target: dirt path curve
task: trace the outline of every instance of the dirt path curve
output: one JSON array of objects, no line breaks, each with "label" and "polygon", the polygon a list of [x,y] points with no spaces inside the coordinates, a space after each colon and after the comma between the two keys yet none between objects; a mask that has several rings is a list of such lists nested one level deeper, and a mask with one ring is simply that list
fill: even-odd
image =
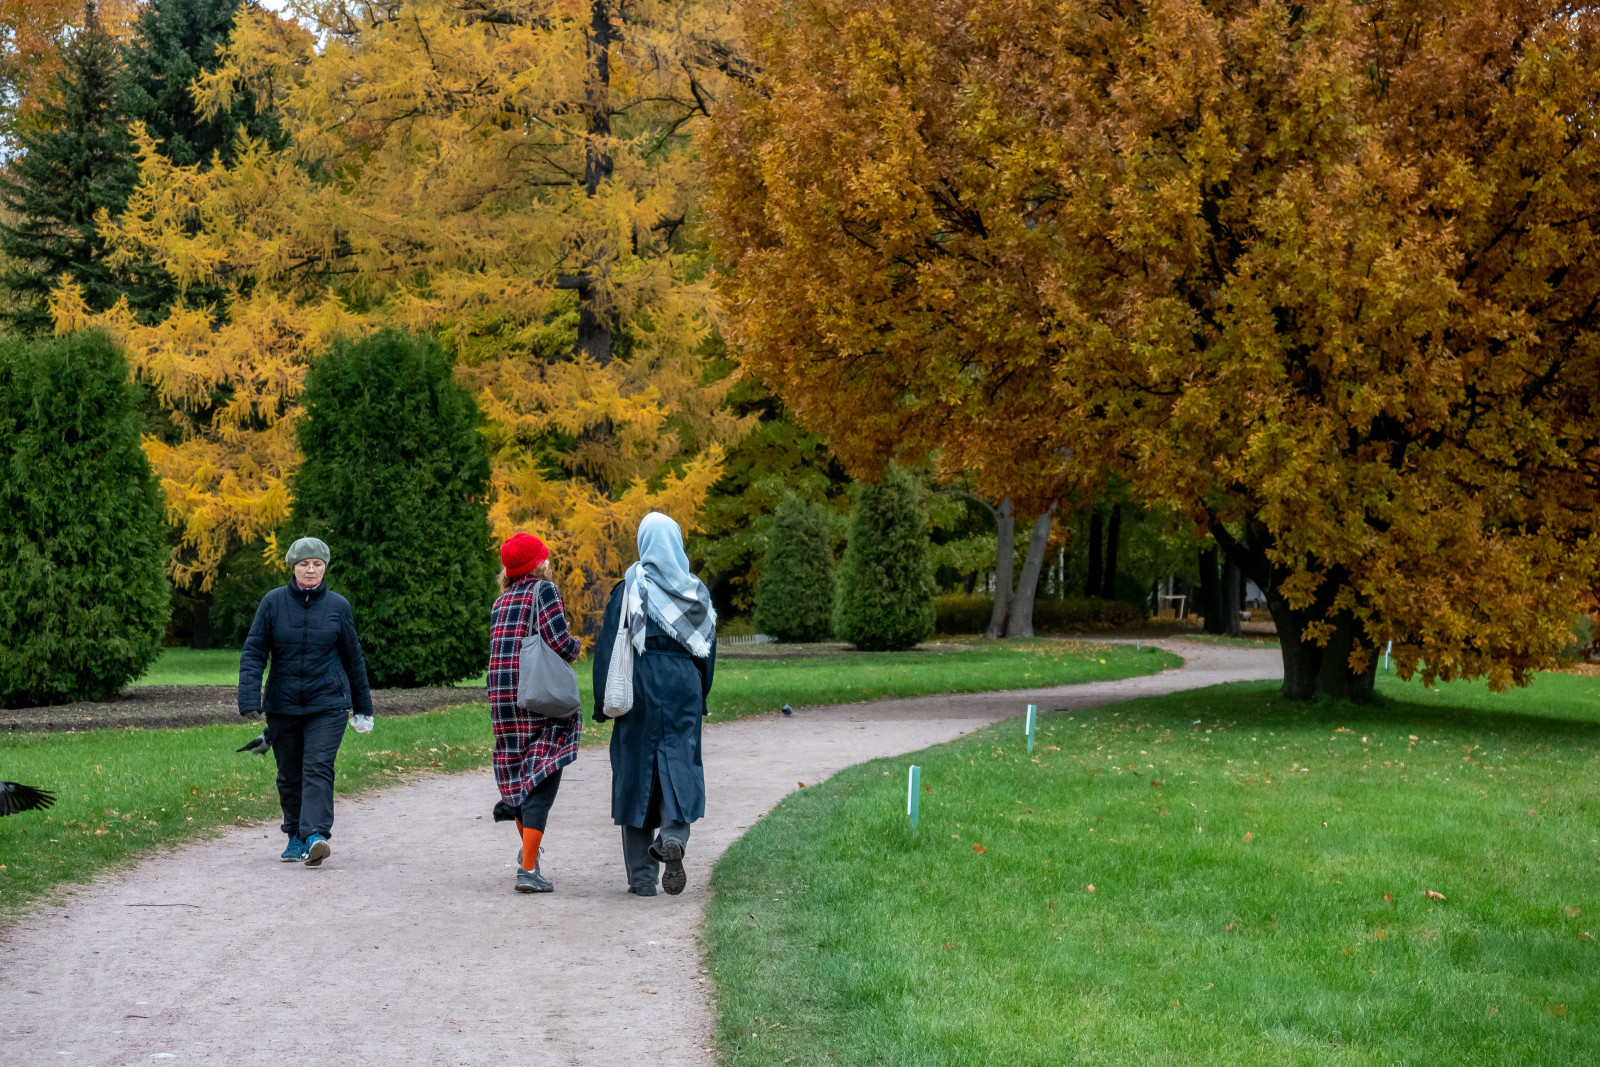
[{"label": "dirt path curve", "polygon": [[497,795],[488,772],[433,778],[340,805],[332,859],[319,870],[275,862],[283,840],[273,827],[244,829],[161,857],[37,912],[0,939],[0,1064],[88,1067],[158,1063],[393,1065],[710,1065],[713,1008],[696,950],[708,868],[728,844],[799,782],[817,783],[848,765],[945,741],[1039,703],[1042,709],[1076,708],[1230,681],[1280,677],[1277,653],[1163,641],[1187,660],[1184,668],[1126,681],[1003,693],[930,697],[798,710],[792,718],[769,715],[707,728],[704,748],[710,815],[695,826],[688,859],[691,887],[680,897],[626,895],[618,832],[609,819],[609,768],[603,753],[588,751],[567,771],[551,820],[545,863],[558,891],[546,897],[513,894],[514,832],[486,817]]}]

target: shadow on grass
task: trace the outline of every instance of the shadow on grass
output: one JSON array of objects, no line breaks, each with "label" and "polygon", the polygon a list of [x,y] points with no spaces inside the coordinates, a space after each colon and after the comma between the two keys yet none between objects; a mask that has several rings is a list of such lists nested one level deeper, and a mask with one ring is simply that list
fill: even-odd
[{"label": "shadow on grass", "polygon": [[[1425,704],[1382,696],[1368,706],[1323,697],[1309,702],[1288,701],[1279,694],[1276,683],[1229,683],[1140,705],[1144,720],[1182,729],[1202,730],[1226,719],[1227,725],[1267,728],[1322,725],[1330,727],[1432,727],[1576,740],[1600,740],[1600,707],[1594,708],[1592,721],[1535,712],[1513,705],[1501,711]],[[1078,715],[1109,717],[1118,714],[1117,705],[1107,705]],[[1204,717],[1220,708],[1226,714]],[[1193,721],[1200,714],[1202,722]]]}]

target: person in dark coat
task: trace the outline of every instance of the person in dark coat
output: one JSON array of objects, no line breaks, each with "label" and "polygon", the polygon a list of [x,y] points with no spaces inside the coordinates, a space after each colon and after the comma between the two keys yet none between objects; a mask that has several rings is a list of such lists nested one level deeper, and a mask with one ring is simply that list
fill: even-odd
[{"label": "person in dark coat", "polygon": [[[241,656],[238,702],[241,717],[266,712],[266,735],[278,764],[277,784],[284,817],[281,829],[290,839],[280,859],[318,867],[330,854],[335,760],[352,710],[357,731],[371,730],[372,708],[367,673],[349,602],[326,587],[325,573],[329,559],[328,546],[317,538],[295,540],[285,558],[294,573],[288,585],[269,591],[259,605]],[[271,668],[264,697],[261,679],[270,659]]]},{"label": "person in dark coat", "polygon": [[627,626],[631,637],[634,704],[629,712],[616,718],[609,749],[613,774],[612,815],[621,832],[630,893],[654,896],[657,884],[669,894],[680,894],[687,884],[683,863],[692,824],[705,814],[705,790],[701,751],[701,723],[714,676],[716,616],[706,587],[690,570],[679,525],[662,513],[651,513],[640,524],[637,540],[640,558],[611,592],[594,658],[595,722],[605,722],[604,694],[619,626]]},{"label": "person in dark coat", "polygon": [[522,641],[534,632],[568,664],[578,659],[582,646],[569,632],[561,596],[552,579],[548,548],[538,537],[518,532],[501,545],[501,595],[492,606],[488,689],[491,727],[494,735],[493,769],[503,799],[494,812],[495,821],[515,821],[522,844],[513,890],[523,893],[550,892],[554,887],[541,868],[541,848],[548,817],[560,784],[562,769],[576,758],[581,734],[581,711],[567,719],[552,719],[517,707]]}]

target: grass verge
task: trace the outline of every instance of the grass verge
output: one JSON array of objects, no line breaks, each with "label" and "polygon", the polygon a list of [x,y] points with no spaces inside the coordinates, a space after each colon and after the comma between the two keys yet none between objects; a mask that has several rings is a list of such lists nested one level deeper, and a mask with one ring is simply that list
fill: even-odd
[{"label": "grass verge", "polygon": [[[259,720],[249,724],[168,730],[115,729],[72,733],[25,733],[0,735],[0,770],[6,779],[46,786],[57,792],[57,805],[46,811],[0,819],[0,920],[10,919],[20,907],[62,883],[81,882],[154,849],[188,843],[207,832],[265,819],[279,820],[274,761],[234,751],[261,730]],[[347,731],[337,762],[336,792],[345,794],[404,781],[415,773],[467,770],[487,763],[492,746],[481,705],[385,719],[369,736]]]},{"label": "grass verge", "polygon": [[1461,705],[1394,701],[1377,708],[1286,705],[1269,685],[1224,687],[1043,718],[1039,748],[1027,756],[1011,722],[922,753],[922,825],[907,828],[904,759],[864,764],[792,795],[737,841],[716,867],[706,934],[721,1013],[717,1044],[730,1065],[1228,1064],[1484,1064],[1600,1062],[1600,724],[1600,706],[1540,718],[1538,689],[1574,696],[1561,677],[1501,700],[1499,715]]},{"label": "grass verge", "polygon": [[[261,729],[257,722],[176,730],[100,730],[81,733],[0,733],[0,777],[50,788],[60,797],[55,809],[0,819],[0,920],[60,883],[80,881],[153,848],[184,843],[207,831],[278,816],[273,761],[234,752]],[[796,705],[844,702],[886,696],[1031,687],[1128,677],[1177,665],[1177,657],[1113,645],[1074,645],[1046,641],[937,653],[912,652],[796,660],[726,660],[718,671],[708,719],[718,721],[774,709],[786,702]],[[398,782],[413,773],[466,770],[486,764],[493,748],[484,705],[480,704],[410,716],[382,717],[372,735],[347,734],[339,755],[337,789],[347,793]],[[588,748],[609,742],[610,724],[585,723],[584,744]],[[590,672],[584,661],[577,672],[585,704],[589,704]]]}]

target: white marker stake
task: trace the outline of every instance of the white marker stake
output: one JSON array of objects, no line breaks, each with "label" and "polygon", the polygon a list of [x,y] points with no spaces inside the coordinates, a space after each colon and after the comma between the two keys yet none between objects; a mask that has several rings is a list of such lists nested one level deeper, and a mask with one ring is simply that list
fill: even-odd
[{"label": "white marker stake", "polygon": [[1026,726],[1027,750],[1030,754],[1034,747],[1036,718],[1036,706],[1031,704],[1027,706]]},{"label": "white marker stake", "polygon": [[1390,667],[1390,654],[1393,643],[1391,639],[1387,644],[1385,653],[1384,666],[1385,671],[1388,671]]},{"label": "white marker stake", "polygon": [[909,771],[908,784],[907,813],[911,827],[916,829],[918,822],[920,799],[920,767],[912,764]]}]

